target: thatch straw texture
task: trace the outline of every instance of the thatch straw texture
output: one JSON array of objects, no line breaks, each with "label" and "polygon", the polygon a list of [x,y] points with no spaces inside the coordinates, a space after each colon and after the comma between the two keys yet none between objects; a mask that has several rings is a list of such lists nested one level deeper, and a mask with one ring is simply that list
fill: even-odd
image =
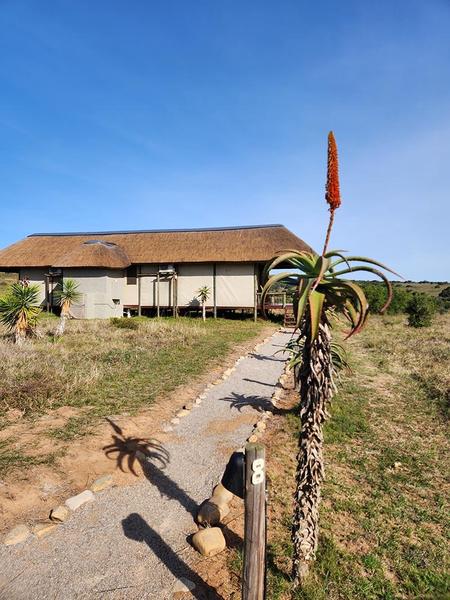
[{"label": "thatch straw texture", "polygon": [[148,264],[212,262],[266,262],[278,251],[285,249],[312,250],[307,244],[282,225],[262,226],[203,230],[132,232],[121,232],[66,234],[34,234],[0,251],[0,269],[9,269],[22,267],[77,266],[104,267],[104,253],[95,254],[91,251],[84,254],[83,241],[98,240],[117,244],[124,252],[129,262],[135,264]]},{"label": "thatch straw texture", "polygon": [[51,266],[58,267],[99,267],[111,269],[124,269],[131,265],[131,261],[125,251],[119,246],[113,243],[95,240],[96,241],[80,242],[71,250],[55,261]]}]

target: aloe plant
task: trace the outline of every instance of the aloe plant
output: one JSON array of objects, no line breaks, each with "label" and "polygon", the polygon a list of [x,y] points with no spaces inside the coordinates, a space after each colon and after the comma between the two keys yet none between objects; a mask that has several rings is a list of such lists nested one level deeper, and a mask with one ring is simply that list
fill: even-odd
[{"label": "aloe plant", "polygon": [[70,315],[71,307],[81,299],[82,295],[78,289],[78,283],[72,279],[67,279],[63,281],[62,288],[54,292],[54,295],[58,302],[61,308],[61,311],[59,323],[55,333],[56,336],[62,336],[65,330],[66,322]]},{"label": "aloe plant", "polygon": [[[263,312],[266,297],[274,284],[283,281],[295,286],[294,307],[298,337],[288,348],[292,356],[292,363],[300,394],[299,414],[301,423],[292,532],[293,552],[293,575],[294,587],[298,586],[307,577],[316,553],[318,541],[318,515],[321,485],[324,478],[323,443],[323,424],[328,416],[328,408],[335,390],[335,377],[338,366],[346,363],[340,348],[331,339],[331,331],[338,315],[342,315],[348,323],[347,338],[359,332],[367,322],[369,306],[363,291],[355,282],[342,278],[357,272],[370,273],[383,281],[387,290],[387,300],[381,311],[386,310],[392,298],[392,287],[384,271],[396,273],[378,261],[360,256],[346,256],[342,250],[327,251],[334,219],[334,213],[341,203],[339,185],[337,147],[331,131],[328,138],[328,161],[326,199],[329,205],[330,217],[322,255],[294,250],[280,251],[265,268],[266,282],[262,291]],[[286,265],[294,269],[270,276],[271,271]]]},{"label": "aloe plant", "polygon": [[203,286],[197,290],[197,297],[200,301],[202,306],[202,316],[204,322],[206,319],[206,303],[210,296],[210,288],[207,286]]},{"label": "aloe plant", "polygon": [[38,285],[32,285],[22,282],[18,282],[12,284],[7,291],[6,295],[0,299],[0,321],[14,336],[15,343],[21,345],[27,335],[33,333],[39,316],[41,312],[39,300],[40,289]]}]

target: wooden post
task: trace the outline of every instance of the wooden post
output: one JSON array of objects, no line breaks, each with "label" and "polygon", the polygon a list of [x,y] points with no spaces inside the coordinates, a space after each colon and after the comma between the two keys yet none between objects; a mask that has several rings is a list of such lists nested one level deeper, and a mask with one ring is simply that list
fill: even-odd
[{"label": "wooden post", "polygon": [[46,306],[46,310],[48,314],[50,311],[50,296],[49,283],[49,279],[50,275],[46,274],[45,277],[45,290]]},{"label": "wooden post", "polygon": [[141,314],[141,288],[142,268],[140,265],[137,274],[138,294],[138,315],[140,318]]},{"label": "wooden post", "polygon": [[216,263],[214,263],[213,266],[213,316],[216,320],[217,316],[217,307],[216,286]]},{"label": "wooden post", "polygon": [[257,319],[258,298],[257,294],[258,284],[257,266],[255,262],[254,267],[254,320],[256,323]]},{"label": "wooden post", "polygon": [[173,277],[173,295],[174,317],[177,318],[178,316],[178,283],[177,274],[175,273]]},{"label": "wooden post", "polygon": [[265,596],[266,522],[265,448],[261,445],[248,443],[245,449],[245,522],[244,549],[244,560],[242,584],[242,600],[264,600]]},{"label": "wooden post", "polygon": [[160,315],[160,274],[158,269],[157,276],[157,288],[156,292],[157,298],[157,316],[159,319]]}]

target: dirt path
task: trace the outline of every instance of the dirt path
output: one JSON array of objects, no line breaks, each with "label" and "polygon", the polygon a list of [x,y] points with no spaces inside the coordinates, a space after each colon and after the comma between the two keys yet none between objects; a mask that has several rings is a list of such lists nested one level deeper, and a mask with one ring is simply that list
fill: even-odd
[{"label": "dirt path", "polygon": [[[201,375],[178,387],[172,392],[157,396],[150,405],[133,414],[110,415],[109,419],[96,419],[90,423],[89,433],[68,439],[57,439],[48,434],[56,428],[66,427],[71,418],[79,418],[84,410],[78,408],[64,407],[48,412],[34,420],[22,419],[0,430],[0,447],[4,442],[13,453],[44,459],[43,464],[26,464],[0,478],[0,536],[17,523],[31,523],[47,518],[51,509],[69,497],[90,486],[96,478],[115,469],[114,480],[119,485],[135,482],[136,476],[125,469],[123,473],[114,463],[114,455],[107,456],[103,448],[111,443],[114,432],[110,421],[120,426],[125,436],[148,437],[160,432],[162,423],[174,416],[182,405],[190,402],[204,391],[205,387],[221,377],[225,369],[232,366],[239,357],[246,354],[275,331],[273,325],[268,325],[255,337],[234,345],[232,352],[223,357],[222,362],[214,365]],[[158,433],[161,442],[165,442],[171,435]],[[55,461],[44,461],[47,456],[55,456]]]},{"label": "dirt path", "polygon": [[172,597],[175,583],[179,577],[186,577],[196,583],[195,598],[221,598],[188,567],[196,557],[186,539],[196,530],[192,518],[198,504],[210,495],[213,485],[219,480],[231,452],[243,445],[255,421],[256,411],[267,404],[284,366],[284,359],[278,352],[283,348],[289,334],[278,332],[264,345],[241,361],[227,379],[209,390],[204,400],[167,433],[144,444],[145,459],[142,454],[133,464],[118,425],[112,454],[127,467],[138,466],[139,459],[145,475],[136,485],[113,488],[97,495],[96,501],[79,509],[50,536],[41,540],[32,539],[19,546],[0,548],[0,598],[15,600],[91,598],[164,600]]}]

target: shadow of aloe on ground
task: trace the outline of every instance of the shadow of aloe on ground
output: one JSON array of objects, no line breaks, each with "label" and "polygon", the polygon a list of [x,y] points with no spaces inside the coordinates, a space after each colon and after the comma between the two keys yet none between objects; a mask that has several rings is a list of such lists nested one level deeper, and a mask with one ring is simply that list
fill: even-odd
[{"label": "shadow of aloe on ground", "polygon": [[[168,475],[163,472],[170,462],[170,455],[167,449],[155,438],[142,438],[125,435],[122,429],[110,419],[106,419],[114,431],[112,443],[103,448],[107,457],[115,460],[119,469],[124,473],[127,469],[137,477],[136,460],[141,467],[143,473],[150,484],[156,486],[162,497],[176,500],[194,519],[198,510],[198,504],[175,482]],[[194,598],[202,599],[222,600],[222,597],[186,564],[179,557],[161,537],[155,530],[151,528],[141,515],[134,512],[121,522],[125,535],[129,538],[140,542],[144,541],[154,553],[172,573],[177,578],[184,577],[196,584],[196,589],[192,593]],[[222,529],[228,548],[242,548],[243,542],[242,538],[224,523]],[[187,538],[190,543],[192,535]]]},{"label": "shadow of aloe on ground", "polygon": [[197,510],[197,504],[180,486],[164,473],[164,470],[170,462],[170,455],[166,448],[155,438],[142,438],[125,435],[120,427],[110,419],[106,419],[116,434],[112,434],[113,442],[103,448],[107,458],[115,459],[119,469],[124,472],[128,469],[133,475],[138,476],[135,467],[137,462],[141,467],[143,473],[149,482],[158,489],[162,497],[178,501],[193,517]]}]

